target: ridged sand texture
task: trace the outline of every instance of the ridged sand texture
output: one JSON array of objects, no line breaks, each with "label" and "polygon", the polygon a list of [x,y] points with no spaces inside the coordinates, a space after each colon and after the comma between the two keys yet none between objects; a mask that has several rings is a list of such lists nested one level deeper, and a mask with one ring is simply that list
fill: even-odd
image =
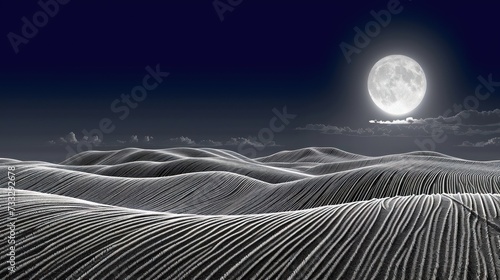
[{"label": "ridged sand texture", "polygon": [[[7,186],[7,166],[16,166],[16,271],[9,279],[495,279],[500,278],[500,161],[482,162],[467,161],[435,153],[422,152],[376,157],[361,156],[330,148],[312,148],[281,152],[267,157],[250,159],[230,151],[211,149],[178,148],[161,150],[128,149],[117,151],[82,153],[59,164],[0,159],[0,184]],[[5,256],[0,265],[0,279],[6,279],[8,273]],[[0,204],[7,205],[7,190],[4,186],[0,191]],[[6,246],[9,228],[3,225],[0,232]],[[5,208],[0,215],[6,221],[8,213]]]}]

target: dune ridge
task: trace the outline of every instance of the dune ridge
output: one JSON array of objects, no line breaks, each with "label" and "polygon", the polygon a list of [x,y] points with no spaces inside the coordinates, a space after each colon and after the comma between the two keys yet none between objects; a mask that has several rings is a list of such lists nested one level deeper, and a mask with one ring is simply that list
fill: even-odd
[{"label": "dune ridge", "polygon": [[[180,213],[232,215],[291,211],[379,198],[420,194],[455,193],[500,193],[500,162],[475,162],[427,153],[415,153],[377,157],[358,156],[335,149],[307,149],[280,153],[259,159],[246,159],[231,152],[189,148],[157,151],[153,150],[128,149],[124,151],[96,152],[83,153],[60,164],[9,162],[17,166],[18,188],[83,199],[99,203],[146,210]],[[274,165],[279,161],[289,160],[289,167]],[[8,165],[4,159],[0,165],[0,171]],[[86,164],[74,166],[75,160],[81,160]],[[7,177],[2,177],[0,183],[6,184]]]}]

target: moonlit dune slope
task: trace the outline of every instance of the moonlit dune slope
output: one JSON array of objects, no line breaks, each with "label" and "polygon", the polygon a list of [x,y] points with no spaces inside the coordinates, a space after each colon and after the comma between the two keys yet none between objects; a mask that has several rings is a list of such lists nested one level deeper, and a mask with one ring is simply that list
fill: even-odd
[{"label": "moonlit dune slope", "polygon": [[[430,153],[392,155],[380,157],[367,157],[350,154],[336,149],[318,148],[300,150],[280,153],[256,160],[248,159],[230,152],[208,149],[141,150],[133,149],[118,151],[84,153],[59,165],[16,162],[18,177],[18,188],[72,197],[105,204],[138,209],[178,213],[211,214],[249,214],[291,211],[379,198],[420,194],[451,193],[500,193],[500,162],[472,162]],[[85,162],[85,165],[74,165],[75,161]],[[0,183],[5,184],[7,177],[0,178]],[[279,163],[289,163],[287,167]],[[6,169],[5,164],[0,169]]]},{"label": "moonlit dune slope", "polygon": [[[151,212],[97,204],[71,198],[28,191],[18,191],[19,231],[17,235],[19,271],[12,279],[369,279],[495,279],[499,273],[500,196],[488,194],[436,195],[424,195],[388,198],[288,212],[252,215],[228,216],[204,216]],[[5,279],[7,262],[1,262],[0,276]],[[0,201],[6,204],[6,191],[0,188]],[[7,227],[2,227],[0,232],[7,235]],[[4,210],[0,216],[7,218]]]},{"label": "moonlit dune slope", "polygon": [[[15,166],[16,236],[16,272],[8,279],[173,279],[298,279],[498,279],[500,274],[500,161],[478,162],[459,159],[436,153],[421,152],[373,157],[357,155],[332,148],[311,148],[282,152],[262,158],[251,159],[230,151],[211,149],[178,148],[161,150],[128,149],[116,151],[93,151],[80,154],[59,164],[0,159],[0,173],[7,174],[7,166]],[[6,206],[9,195],[5,187],[0,189],[0,203]],[[6,279],[8,262],[0,262],[0,279]],[[1,226],[0,234],[7,237],[10,228]],[[0,178],[0,186],[7,186],[7,175]],[[0,211],[0,218],[7,220],[9,211]]]}]

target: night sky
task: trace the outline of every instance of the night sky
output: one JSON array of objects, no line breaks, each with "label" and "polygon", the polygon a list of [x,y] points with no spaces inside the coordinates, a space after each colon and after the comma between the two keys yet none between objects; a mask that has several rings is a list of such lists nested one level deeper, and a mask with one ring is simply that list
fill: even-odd
[{"label": "night sky", "polygon": [[[0,80],[2,125],[0,143],[0,156],[24,160],[61,161],[84,144],[96,150],[120,149],[125,147],[164,148],[180,146],[211,147],[234,150],[251,157],[287,150],[315,146],[328,146],[366,155],[381,155],[428,149],[463,158],[479,160],[499,159],[500,152],[500,104],[500,76],[500,42],[498,13],[500,4],[492,1],[471,1],[459,3],[428,1],[309,1],[74,1],[45,1],[52,13],[35,33],[27,27],[23,36],[23,16],[32,24],[34,20],[43,23],[42,7],[35,1],[5,0],[0,5],[3,38],[0,45]],[[407,115],[396,117],[383,112],[370,99],[366,84],[369,71],[376,61],[389,54],[402,54],[414,58],[425,71],[428,86],[426,95],[419,107]],[[391,5],[399,10],[359,51],[346,58],[340,47],[343,42],[355,47],[356,26],[364,31],[366,24],[375,19],[370,11],[388,10]],[[140,101],[127,103],[121,98],[144,85],[144,78],[151,72],[163,72],[158,76],[146,80],[150,88]],[[478,76],[490,81],[491,95],[480,100],[474,94],[481,83]],[[410,124],[372,124],[370,120],[404,120],[408,117],[421,121]],[[84,139],[83,130],[101,129],[102,134]],[[113,130],[105,133],[100,127],[104,119]],[[444,133],[433,139],[436,130]],[[283,116],[284,106],[289,116]],[[483,94],[489,91],[483,86]]]}]

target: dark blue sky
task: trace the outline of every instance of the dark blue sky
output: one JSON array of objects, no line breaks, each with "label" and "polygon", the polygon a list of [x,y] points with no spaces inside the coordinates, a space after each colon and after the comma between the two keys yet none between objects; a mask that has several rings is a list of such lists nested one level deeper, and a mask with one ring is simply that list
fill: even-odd
[{"label": "dark blue sky", "polygon": [[[500,44],[498,12],[500,5],[489,1],[454,3],[427,1],[400,1],[401,13],[393,14],[389,23],[348,63],[339,46],[343,42],[354,45],[355,27],[363,28],[373,17],[369,12],[387,9],[389,1],[356,1],[337,3],[330,1],[243,1],[220,19],[211,1],[70,1],[60,7],[35,34],[19,45],[17,54],[9,39],[13,33],[22,36],[23,16],[33,23],[33,17],[42,7],[35,1],[23,2],[8,0],[1,3],[2,30],[0,71],[1,109],[3,117],[0,157],[11,157],[23,159],[62,160],[66,154],[64,144],[46,145],[49,140],[55,141],[73,131],[80,140],[82,130],[96,128],[102,118],[110,118],[117,129],[105,135],[100,149],[121,148],[116,140],[128,140],[131,135],[155,137],[155,147],[176,146],[170,139],[185,136],[196,142],[209,139],[224,144],[222,148],[237,148],[224,145],[230,139],[257,136],[273,117],[272,109],[286,106],[289,112],[297,115],[284,130],[274,134],[274,144],[258,154],[309,146],[333,146],[363,154],[381,154],[419,150],[411,137],[365,137],[338,135],[295,130],[308,124],[322,124],[356,129],[369,127],[368,121],[372,119],[394,119],[378,109],[370,99],[366,89],[366,78],[371,66],[379,59],[388,54],[405,54],[422,64],[428,80],[427,94],[422,104],[406,117],[423,118],[438,117],[455,104],[462,104],[479,83],[477,77],[491,74],[494,80],[500,80]],[[142,83],[148,65],[154,68],[158,64],[169,76],[121,121],[109,106],[113,101]],[[454,139],[438,145],[437,150],[461,157],[484,159],[491,158],[491,149],[458,147],[463,141],[480,142],[499,135],[488,134],[485,139]],[[500,108],[498,91],[477,106],[479,111]],[[126,143],[122,146],[142,145],[138,143]]]}]

